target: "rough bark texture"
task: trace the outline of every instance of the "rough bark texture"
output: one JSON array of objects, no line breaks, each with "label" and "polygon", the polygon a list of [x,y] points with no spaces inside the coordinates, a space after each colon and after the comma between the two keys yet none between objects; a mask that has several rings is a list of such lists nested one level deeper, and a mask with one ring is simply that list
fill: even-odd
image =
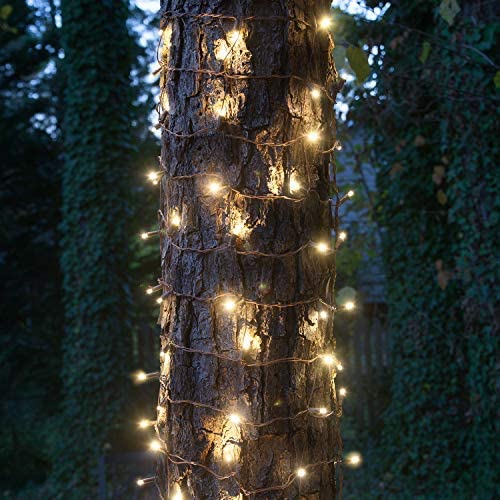
[{"label": "rough bark texture", "polygon": [[[160,52],[163,66],[209,69],[247,75],[292,74],[305,79],[230,79],[182,71],[162,72],[163,106],[168,96],[169,110],[161,121],[164,127],[181,135],[206,130],[191,137],[176,137],[164,129],[161,160],[163,169],[161,209],[167,219],[175,210],[181,218],[180,227],[166,227],[161,247],[164,300],[161,316],[163,350],[168,353],[162,366],[159,402],[158,431],[165,448],[158,471],[161,495],[168,498],[180,488],[185,498],[208,499],[243,498],[242,491],[284,485],[298,467],[338,458],[341,452],[332,369],[321,363],[284,363],[254,368],[211,356],[190,353],[174,347],[169,343],[257,362],[293,356],[307,359],[334,349],[333,318],[319,319],[319,302],[284,308],[255,306],[241,301],[233,314],[224,310],[221,300],[201,301],[178,294],[209,298],[227,292],[261,303],[289,303],[321,297],[331,302],[335,276],[334,255],[323,256],[310,246],[295,255],[279,258],[238,255],[233,249],[280,253],[294,250],[309,241],[329,240],[334,220],[327,201],[332,183],[331,154],[321,154],[335,143],[333,104],[324,97],[313,101],[307,82],[317,82],[334,92],[339,80],[330,62],[331,46],[328,35],[316,30],[316,19],[328,11],[329,1],[290,2],[283,0],[196,1],[172,0],[163,3],[163,13],[217,13],[237,16],[288,16],[308,22],[309,26],[294,20],[250,20],[240,23],[215,19],[186,17],[169,20],[164,37],[170,37],[171,48]],[[252,498],[288,498],[333,499],[336,495],[335,464],[310,467],[304,479],[295,478],[287,488],[246,495]],[[208,176],[176,180],[172,177],[203,172],[220,173],[225,183],[246,194],[291,194],[288,187],[292,174],[306,189],[291,196],[306,196],[304,201],[248,199],[227,188],[222,196],[206,196]],[[309,407],[324,407],[335,411],[329,418],[316,418],[308,414],[260,427],[233,424],[227,416],[235,411],[247,422],[260,423],[279,417],[290,417]],[[228,137],[228,133],[260,142],[285,142],[320,128],[321,140],[313,145],[303,138],[286,147],[261,146]],[[243,35],[225,62],[216,59],[217,46],[237,27]],[[199,463],[223,477],[235,471],[235,478],[220,480],[199,465],[173,463],[177,459]],[[228,245],[226,250],[204,253],[179,250],[175,245],[203,249]],[[227,102],[226,117],[221,118],[213,111],[224,94]],[[169,400],[190,400],[222,409],[224,413],[187,403],[173,404]],[[254,339],[249,350],[241,351],[245,338]]]}]

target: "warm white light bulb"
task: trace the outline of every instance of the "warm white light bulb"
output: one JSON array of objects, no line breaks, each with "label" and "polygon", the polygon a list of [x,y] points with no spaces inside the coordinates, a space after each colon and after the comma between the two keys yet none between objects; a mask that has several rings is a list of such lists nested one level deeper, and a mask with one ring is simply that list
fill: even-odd
[{"label": "warm white light bulb", "polygon": [[171,498],[173,500],[183,500],[183,494],[179,491],[175,493],[174,493]]},{"label": "warm white light bulb", "polygon": [[152,171],[147,174],[148,179],[154,184],[156,184],[158,183],[158,179],[159,175],[157,172]]},{"label": "warm white light bulb", "polygon": [[356,452],[351,452],[346,455],[346,461],[345,459],[346,464],[352,467],[358,467],[362,462],[362,458],[360,454]]},{"label": "warm white light bulb", "polygon": [[318,141],[320,137],[319,132],[315,131],[311,131],[306,135],[307,139],[311,142],[316,142]]},{"label": "warm white light bulb", "polygon": [[171,225],[176,227],[180,226],[181,222],[181,219],[178,213],[175,212],[171,214],[170,221]]},{"label": "warm white light bulb", "polygon": [[151,295],[153,293],[153,289],[152,287],[148,287],[146,290],[146,294]]},{"label": "warm white light bulb", "polygon": [[336,367],[338,371],[342,371],[343,369],[343,367],[342,363],[338,362],[336,366]]},{"label": "warm white light bulb", "polygon": [[136,379],[139,381],[145,381],[147,378],[147,374],[145,372],[141,371],[136,374]]},{"label": "warm white light bulb", "polygon": [[297,476],[300,478],[301,478],[305,477],[307,473],[305,469],[303,468],[298,468],[296,472]]},{"label": "warm white light bulb", "polygon": [[250,349],[252,344],[252,340],[250,336],[246,335],[245,335],[243,339],[242,345],[242,349],[246,351]]},{"label": "warm white light bulb", "polygon": [[140,420],[138,424],[139,428],[143,429],[147,428],[150,424],[149,420],[143,419],[141,420]]},{"label": "warm white light bulb", "polygon": [[212,195],[217,195],[221,191],[222,187],[221,183],[217,181],[213,181],[208,184],[208,192]]},{"label": "warm white light bulb", "polygon": [[149,447],[151,451],[159,451],[162,449],[162,445],[160,441],[156,440],[152,440],[150,443]]},{"label": "warm white light bulb", "polygon": [[324,363],[328,365],[332,365],[335,363],[335,359],[333,355],[329,354],[325,354],[324,356],[323,354],[323,359]]},{"label": "warm white light bulb", "polygon": [[233,424],[238,425],[241,423],[241,418],[238,414],[232,413],[234,414],[229,415],[229,419]]},{"label": "warm white light bulb", "polygon": [[355,306],[354,302],[350,301],[349,301],[344,304],[344,308],[349,311],[353,310],[355,307]]},{"label": "warm white light bulb", "polygon": [[339,238],[341,241],[345,241],[347,237],[347,233],[344,231],[343,231],[339,233]]},{"label": "warm white light bulb", "polygon": [[164,408],[160,405],[159,404],[156,408],[157,412],[163,412],[164,410]]},{"label": "warm white light bulb", "polygon": [[164,298],[160,297],[156,299],[156,301],[158,304],[162,304],[163,300],[163,299]]},{"label": "warm white light bulb", "polygon": [[148,239],[149,235],[147,232],[145,232],[141,234],[141,238],[145,240],[146,239]]},{"label": "warm white light bulb", "polygon": [[146,483],[145,482],[143,479],[138,479],[136,482],[136,483],[138,486],[142,486]]},{"label": "warm white light bulb", "polygon": [[353,190],[349,190],[347,194],[347,195],[349,198],[353,197],[355,193],[354,192]]},{"label": "warm white light bulb", "polygon": [[301,186],[300,181],[299,183],[293,175],[290,179],[289,186],[290,192],[293,193],[300,190],[301,188]]},{"label": "warm white light bulb", "polygon": [[325,30],[326,30],[331,26],[332,22],[332,21],[331,17],[327,16],[324,16],[324,17],[320,19],[318,24],[320,29]]},{"label": "warm white light bulb", "polygon": [[319,99],[321,97],[321,93],[319,89],[315,88],[313,88],[310,92],[311,97],[314,99]]},{"label": "warm white light bulb", "polygon": [[319,252],[324,254],[328,252],[329,251],[329,247],[327,243],[323,242],[318,242],[320,243],[317,243],[316,247]]},{"label": "warm white light bulb", "polygon": [[324,407],[320,407],[319,409],[319,413],[322,415],[326,415],[327,413],[327,409]]},{"label": "warm white light bulb", "polygon": [[236,44],[240,39],[242,35],[241,31],[237,30],[233,30],[228,33],[227,33],[226,37],[228,42],[231,46]]},{"label": "warm white light bulb", "polygon": [[325,310],[321,310],[319,313],[319,317],[322,319],[327,319],[328,317],[328,312]]},{"label": "warm white light bulb", "polygon": [[223,305],[224,309],[229,312],[231,312],[235,310],[236,306],[236,302],[235,300],[231,298],[227,298],[224,302]]},{"label": "warm white light bulb", "polygon": [[343,397],[346,396],[347,392],[345,388],[341,388],[339,391],[339,395]]}]

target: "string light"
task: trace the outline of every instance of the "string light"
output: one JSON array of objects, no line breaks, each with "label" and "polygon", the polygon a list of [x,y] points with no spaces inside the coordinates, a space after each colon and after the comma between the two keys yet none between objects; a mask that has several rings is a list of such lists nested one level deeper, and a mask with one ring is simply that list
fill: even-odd
[{"label": "string light", "polygon": [[345,463],[349,466],[354,468],[359,467],[362,463],[362,459],[361,455],[357,452],[351,452],[346,455]]},{"label": "string light", "polygon": [[335,358],[333,355],[329,354],[322,355],[324,363],[327,365],[331,365],[335,364]]},{"label": "string light", "polygon": [[158,440],[154,439],[156,440],[152,440],[149,445],[150,450],[154,452],[157,452],[162,450],[162,443]]},{"label": "string light", "polygon": [[347,392],[345,388],[341,388],[339,391],[340,396],[344,397],[345,395],[346,397]]},{"label": "string light", "polygon": [[228,298],[224,300],[223,305],[224,309],[228,312],[232,312],[236,309],[237,303],[235,299],[231,298]]},{"label": "string light", "polygon": [[327,16],[324,17],[320,19],[318,24],[320,29],[325,30],[329,29],[332,23],[332,21],[331,17]]},{"label": "string light", "polygon": [[305,468],[301,468],[303,467],[299,468],[298,468],[296,472],[297,477],[301,478],[305,477],[307,473]]},{"label": "string light", "polygon": [[162,290],[163,286],[160,284],[161,285],[149,286],[146,290],[146,294],[149,295],[153,294],[155,292]]},{"label": "string light", "polygon": [[292,174],[292,175],[289,182],[289,187],[290,191],[292,194],[302,189],[302,187],[300,183],[296,178],[294,174]]},{"label": "string light", "polygon": [[135,379],[137,383],[142,383],[157,378],[161,374],[158,372],[154,372],[146,373],[143,371],[139,371],[135,373]]},{"label": "string light", "polygon": [[209,194],[214,196],[219,194],[223,187],[221,183],[217,181],[213,181],[208,184],[207,189]]},{"label": "string light", "polygon": [[320,311],[319,314],[320,319],[324,319],[323,320],[328,318],[329,316],[327,311],[323,309],[323,310]]},{"label": "string light", "polygon": [[321,97],[321,93],[319,89],[318,88],[314,88],[310,90],[310,94],[312,98],[316,100],[320,98]]},{"label": "string light", "polygon": [[170,219],[169,218],[171,226],[179,227],[181,223],[181,218],[177,211],[173,211],[171,214]]},{"label": "string light", "polygon": [[315,244],[316,249],[321,253],[324,254],[328,253],[330,250],[330,248],[328,244],[324,242],[319,242]]},{"label": "string light", "polygon": [[163,303],[163,299],[164,298],[160,297],[156,299],[157,304],[161,304]]},{"label": "string light", "polygon": [[141,233],[141,237],[144,241],[145,240],[152,236],[157,235],[161,232],[158,230],[154,231],[145,232]]},{"label": "string light", "polygon": [[343,366],[342,363],[338,362],[337,361],[336,367],[338,371],[342,371],[343,370]]},{"label": "string light", "polygon": [[241,424],[242,420],[241,418],[238,414],[234,413],[233,413],[229,415],[229,419],[233,424],[237,425]]},{"label": "string light", "polygon": [[347,237],[347,233],[344,231],[343,231],[339,233],[339,238],[341,241],[345,241]]},{"label": "string light", "polygon": [[147,177],[151,183],[152,182],[155,185],[157,185],[162,174],[162,172],[158,172],[152,171],[147,174]]},{"label": "string light", "polygon": [[141,487],[151,483],[155,482],[156,478],[154,477],[148,477],[146,478],[138,478],[136,482],[137,486]]},{"label": "string light", "polygon": [[354,309],[355,307],[355,303],[351,301],[349,301],[344,304],[344,309],[347,309],[345,310],[350,311]]},{"label": "string light", "polygon": [[309,141],[313,143],[318,141],[320,137],[320,135],[318,131],[310,131],[306,136]]},{"label": "string light", "polygon": [[353,190],[349,190],[347,194],[348,197],[351,198],[354,196],[355,192]]},{"label": "string light", "polygon": [[138,423],[138,427],[141,429],[145,429],[153,425],[156,422],[145,419],[141,419]]}]

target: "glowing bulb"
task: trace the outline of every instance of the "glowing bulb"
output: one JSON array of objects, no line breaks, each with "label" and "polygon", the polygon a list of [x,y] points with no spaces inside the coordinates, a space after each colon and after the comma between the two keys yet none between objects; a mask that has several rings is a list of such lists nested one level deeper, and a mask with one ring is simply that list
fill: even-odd
[{"label": "glowing bulb", "polygon": [[326,415],[327,413],[327,409],[325,407],[321,407],[320,409],[319,407],[319,413],[322,415]]},{"label": "glowing bulb", "polygon": [[349,190],[347,194],[347,195],[349,198],[353,197],[355,193],[354,192],[353,190]]},{"label": "glowing bulb", "polygon": [[175,493],[174,493],[171,498],[173,500],[183,500],[183,494],[179,491]]},{"label": "glowing bulb", "polygon": [[240,39],[242,35],[241,31],[237,30],[233,30],[228,33],[227,33],[226,37],[230,45],[235,45]]},{"label": "glowing bulb", "polygon": [[236,308],[236,302],[234,299],[230,298],[229,298],[224,301],[223,306],[226,311],[231,312]]},{"label": "glowing bulb", "polygon": [[229,415],[229,419],[233,424],[238,425],[241,423],[241,418],[238,414],[232,413],[234,414]]},{"label": "glowing bulb", "polygon": [[290,192],[293,193],[301,189],[301,186],[300,181],[299,183],[293,175],[292,175],[290,179],[289,186]]},{"label": "glowing bulb", "polygon": [[336,148],[336,150],[341,151],[343,149],[341,144],[339,143],[337,143]]},{"label": "glowing bulb", "polygon": [[325,310],[321,310],[319,313],[319,317],[322,319],[327,319],[328,317],[328,312]]},{"label": "glowing bulb", "polygon": [[163,300],[163,299],[164,298],[160,297],[156,299],[157,304],[162,304]]},{"label": "glowing bulb", "polygon": [[346,455],[346,464],[349,465],[353,467],[358,467],[362,462],[362,458],[360,454],[356,452],[352,452]]},{"label": "glowing bulb", "polygon": [[245,350],[245,351],[250,349],[252,344],[252,340],[250,336],[245,335],[242,344],[242,349]]},{"label": "glowing bulb", "polygon": [[342,363],[338,362],[336,366],[336,367],[338,371],[342,371],[343,369],[343,367]]},{"label": "glowing bulb", "polygon": [[153,289],[152,287],[148,287],[146,290],[146,294],[151,295],[153,293]]},{"label": "glowing bulb", "polygon": [[161,450],[162,449],[162,445],[160,441],[156,440],[152,440],[149,446],[150,450],[156,452]]},{"label": "glowing bulb", "polygon": [[136,482],[136,483],[138,486],[142,486],[146,483],[145,482],[143,479],[138,479]]},{"label": "glowing bulb", "polygon": [[339,238],[341,241],[345,241],[347,237],[347,233],[344,231],[343,231],[339,233]]},{"label": "glowing bulb", "polygon": [[145,381],[147,378],[147,374],[145,372],[141,371],[136,374],[136,379],[139,381]]},{"label": "glowing bulb", "polygon": [[332,24],[332,20],[330,17],[326,16],[319,20],[319,28],[323,30],[327,30],[331,25]]},{"label": "glowing bulb", "polygon": [[210,182],[208,186],[208,192],[212,195],[218,195],[222,188],[222,185],[217,181],[212,181],[214,182]]},{"label": "glowing bulb", "polygon": [[224,118],[228,116],[229,112],[229,107],[227,102],[225,101],[219,101],[215,103],[214,108],[213,108],[216,115],[222,118]]},{"label": "glowing bulb", "polygon": [[328,252],[329,251],[329,247],[327,243],[323,242],[321,242],[317,244],[316,247],[319,252],[324,254]]},{"label": "glowing bulb", "polygon": [[143,240],[148,239],[149,235],[149,234],[145,232],[141,234],[141,237]]},{"label": "glowing bulb", "polygon": [[170,221],[171,225],[175,226],[176,227],[180,226],[181,222],[181,219],[178,213],[175,212],[171,214]]},{"label": "glowing bulb", "polygon": [[349,301],[344,304],[344,308],[349,311],[353,310],[355,307],[355,306],[354,302],[350,301]]},{"label": "glowing bulb", "polygon": [[145,419],[141,419],[138,424],[139,428],[143,429],[147,428],[150,424],[150,421],[149,421]]},{"label": "glowing bulb", "polygon": [[156,184],[158,183],[158,179],[159,175],[158,172],[157,172],[152,171],[147,174],[148,179],[154,184]]},{"label": "glowing bulb", "polygon": [[347,392],[345,388],[341,388],[339,391],[340,396],[344,397],[345,395],[346,397]]},{"label": "glowing bulb", "polygon": [[296,473],[299,478],[301,478],[305,477],[307,473],[305,469],[304,468],[300,468],[298,469],[297,469]]},{"label": "glowing bulb", "polygon": [[335,363],[335,359],[333,355],[329,354],[325,354],[327,355],[323,355],[323,359],[324,363],[328,365],[332,365]]},{"label": "glowing bulb", "polygon": [[160,405],[159,404],[156,408],[157,412],[163,412],[164,410],[164,408]]},{"label": "glowing bulb", "polygon": [[319,89],[315,88],[313,88],[310,92],[311,97],[314,99],[319,99],[321,97],[321,93]]},{"label": "glowing bulb", "polygon": [[311,131],[306,135],[307,139],[311,142],[315,142],[319,140],[320,137],[319,132],[315,131]]}]

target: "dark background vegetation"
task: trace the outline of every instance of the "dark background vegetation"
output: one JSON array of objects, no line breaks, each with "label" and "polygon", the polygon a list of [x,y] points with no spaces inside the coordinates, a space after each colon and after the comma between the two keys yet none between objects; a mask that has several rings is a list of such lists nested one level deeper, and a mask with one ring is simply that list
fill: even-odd
[{"label": "dark background vegetation", "polygon": [[[159,143],[150,129],[156,83],[149,73],[156,46],[144,36],[145,29],[156,33],[158,19],[127,3],[114,0],[31,1],[0,1],[0,79],[1,223],[0,278],[3,293],[0,307],[1,377],[0,435],[1,489],[4,498],[95,498],[99,458],[104,452],[121,454],[144,449],[144,436],[136,431],[136,419],[154,413],[156,386],[133,387],[129,374],[136,368],[156,370],[155,303],[144,295],[144,285],[155,282],[158,259],[156,245],[141,242],[140,231],[155,228],[157,192],[146,183],[146,171],[156,168]],[[346,144],[356,138],[349,160],[360,182],[352,187],[363,193],[362,166],[368,162],[376,171],[377,189],[354,202],[366,212],[382,245],[391,363],[390,373],[380,382],[383,407],[375,425],[359,427],[346,410],[346,444],[364,453],[364,467],[347,473],[343,492],[347,498],[494,498],[496,478],[495,392],[496,334],[498,330],[498,165],[498,8],[493,1],[409,0],[391,3],[367,1],[360,14],[350,15],[347,8],[357,2],[338,2],[333,14],[337,64],[350,76],[340,99],[349,108],[338,130]],[[359,253],[370,251],[354,229],[340,261],[340,285],[352,285],[360,269]],[[134,498],[128,492],[115,498]],[[122,481],[134,481],[124,473]]]}]

